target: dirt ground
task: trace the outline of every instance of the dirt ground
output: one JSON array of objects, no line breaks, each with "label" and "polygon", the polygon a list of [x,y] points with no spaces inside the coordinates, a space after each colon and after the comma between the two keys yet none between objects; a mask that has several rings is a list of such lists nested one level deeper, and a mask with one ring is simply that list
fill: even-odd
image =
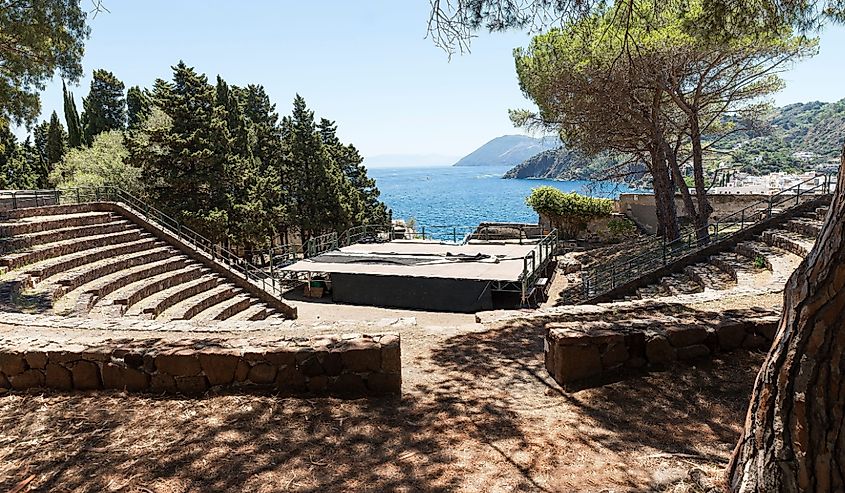
[{"label": "dirt ground", "polygon": [[293,399],[251,395],[211,395],[198,399],[130,395],[103,392],[87,394],[37,393],[0,395],[0,491],[72,491],[184,492],[215,491],[460,491],[464,492],[555,491],[700,491],[719,478],[741,428],[754,377],[764,358],[761,353],[735,352],[704,363],[633,376],[619,382],[573,393],[563,393],[544,371],[541,330],[514,324],[491,329],[479,324],[449,324],[401,326],[403,358],[403,396],[381,400]]}]

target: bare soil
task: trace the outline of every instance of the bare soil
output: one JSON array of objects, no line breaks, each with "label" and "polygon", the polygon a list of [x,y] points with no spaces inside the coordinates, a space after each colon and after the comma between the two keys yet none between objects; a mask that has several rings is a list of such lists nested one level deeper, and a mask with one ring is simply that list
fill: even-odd
[{"label": "bare soil", "polygon": [[549,377],[544,367],[541,329],[518,324],[491,329],[479,324],[402,325],[403,391],[401,398],[348,400],[330,398],[286,399],[271,396],[210,394],[200,399],[108,393],[74,394],[50,393],[0,395],[0,492],[24,484],[19,491],[125,491],[129,492],[270,491],[703,491],[718,480],[741,429],[753,381],[764,355],[737,351],[696,365],[630,376],[626,380],[574,393],[564,393]]}]

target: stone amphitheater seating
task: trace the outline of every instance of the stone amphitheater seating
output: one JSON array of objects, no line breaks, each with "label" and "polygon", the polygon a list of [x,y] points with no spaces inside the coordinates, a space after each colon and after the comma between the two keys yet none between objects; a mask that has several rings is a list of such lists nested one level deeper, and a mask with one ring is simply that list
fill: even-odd
[{"label": "stone amphitheater seating", "polygon": [[759,287],[764,284],[782,286],[800,262],[809,253],[818,235],[828,207],[821,207],[812,211],[799,214],[778,227],[764,231],[754,239],[740,242],[730,251],[710,256],[706,261],[687,266],[683,272],[665,276],[655,283],[638,289],[624,299],[629,300],[658,298],[698,293],[708,290],[727,290],[742,286]]},{"label": "stone amphitheater seating", "polygon": [[[201,323],[224,320],[259,320],[285,317],[286,306],[264,296],[223,275],[213,266],[186,255],[174,239],[114,203],[93,203],[89,204],[48,206],[7,211],[0,215],[0,300],[7,308],[21,310],[24,306],[60,314],[93,317],[132,317],[164,320],[191,320]],[[32,300],[38,300],[38,306],[32,307]]]}]

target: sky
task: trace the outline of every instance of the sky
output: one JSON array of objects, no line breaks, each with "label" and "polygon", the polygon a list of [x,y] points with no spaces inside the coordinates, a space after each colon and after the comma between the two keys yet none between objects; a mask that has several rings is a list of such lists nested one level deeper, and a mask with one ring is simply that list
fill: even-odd
[{"label": "sky", "polygon": [[[424,155],[423,159],[446,161],[463,156],[496,136],[523,133],[509,122],[507,109],[532,107],[519,90],[511,50],[528,44],[530,35],[520,32],[493,34],[482,33],[472,42],[471,53],[450,57],[425,36],[430,2],[423,0],[314,1],[148,0],[143,1],[103,0],[109,11],[90,19],[91,34],[83,61],[85,76],[76,87],[71,86],[81,112],[81,98],[87,94],[92,70],[103,68],[111,71],[128,86],[151,87],[156,78],[170,78],[171,66],[183,60],[213,80],[218,73],[231,84],[262,83],[281,114],[288,114],[295,94],[301,94],[316,115],[337,121],[340,138],[358,147],[364,156],[380,161],[401,160],[402,155]],[[788,86],[774,98],[776,105],[817,100],[836,101],[845,97],[845,27],[836,27],[822,32],[819,56],[799,64],[784,76]],[[41,95],[44,119],[55,109],[62,118],[61,80],[57,76]]]}]

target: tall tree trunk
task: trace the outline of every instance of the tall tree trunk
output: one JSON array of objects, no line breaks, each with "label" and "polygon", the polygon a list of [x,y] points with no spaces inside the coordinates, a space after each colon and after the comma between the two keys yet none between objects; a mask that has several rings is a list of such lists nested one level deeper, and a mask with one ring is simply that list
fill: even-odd
[{"label": "tall tree trunk", "polygon": [[690,124],[690,132],[692,144],[693,170],[696,194],[696,198],[698,203],[697,228],[697,239],[701,245],[709,243],[709,216],[713,210],[707,198],[707,190],[704,178],[703,147],[702,149],[701,134],[697,111],[693,111],[689,116]]},{"label": "tall tree trunk", "polygon": [[656,213],[662,234],[668,241],[672,241],[680,237],[680,231],[678,222],[674,196],[674,188],[670,180],[669,174],[669,170],[666,164],[666,157],[661,146],[657,144],[652,154],[651,170],[653,179]]},{"label": "tall tree trunk", "polygon": [[784,311],[774,343],[756,380],[743,433],[727,470],[730,490],[737,492],[811,491],[817,492],[845,491],[845,148],[833,201],[815,246],[789,280],[784,297]]},{"label": "tall tree trunk", "polygon": [[706,221],[703,221],[695,206],[692,196],[683,176],[678,163],[677,156],[674,151],[668,143],[664,143],[664,146],[668,162],[676,183],[680,191],[687,214],[692,220],[696,230],[696,236],[699,242],[702,243],[702,236],[707,237],[708,230]]}]

